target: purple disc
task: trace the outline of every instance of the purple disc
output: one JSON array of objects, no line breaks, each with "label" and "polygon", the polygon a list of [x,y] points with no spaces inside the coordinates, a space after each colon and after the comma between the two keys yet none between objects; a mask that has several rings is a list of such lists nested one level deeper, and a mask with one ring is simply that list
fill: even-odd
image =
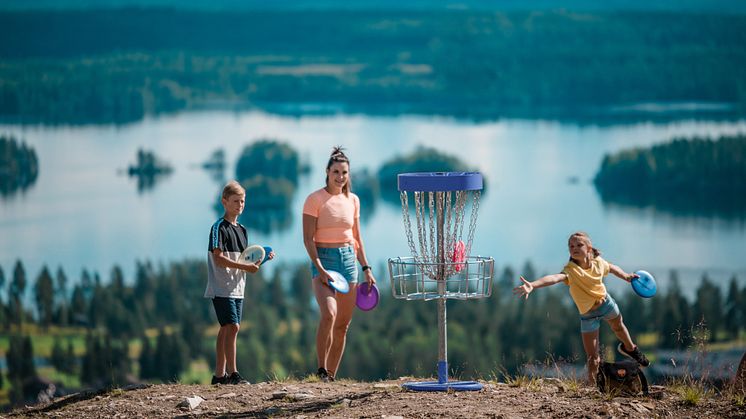
[{"label": "purple disc", "polygon": [[375,283],[370,289],[367,282],[364,282],[357,287],[356,304],[358,308],[364,311],[368,311],[371,310],[377,306],[379,299],[379,291]]}]

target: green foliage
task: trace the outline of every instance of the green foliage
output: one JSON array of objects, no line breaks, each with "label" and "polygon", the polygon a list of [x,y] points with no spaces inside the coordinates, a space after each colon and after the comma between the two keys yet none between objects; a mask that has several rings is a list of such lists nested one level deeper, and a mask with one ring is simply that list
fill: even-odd
[{"label": "green foliage", "polygon": [[39,165],[36,151],[31,147],[18,141],[11,136],[0,135],[0,196],[9,196],[20,190],[21,191],[25,190],[35,183],[39,173]]},{"label": "green foliage", "polygon": [[594,180],[604,202],[638,206],[653,205],[657,208],[680,213],[710,214],[715,213],[725,216],[742,218],[746,208],[746,135],[731,136],[724,136],[716,140],[698,138],[690,139],[675,139],[670,142],[648,148],[639,148],[623,151],[604,157],[601,167]]},{"label": "green foliage", "polygon": [[[74,309],[76,300],[85,307],[88,331],[82,357],[76,359],[69,335],[67,346],[61,338],[45,337],[49,352],[41,351],[61,373],[80,374],[80,381],[88,386],[122,385],[128,381],[133,362],[138,362],[140,379],[167,382],[178,380],[193,360],[214,361],[216,323],[211,303],[203,297],[206,268],[203,260],[189,260],[156,267],[146,262],[137,264],[134,281],[123,277],[120,269],[114,268],[108,281],[94,281],[98,275],[84,272],[67,304]],[[516,299],[510,292],[519,273],[530,277],[540,276],[528,261],[518,272],[508,265],[498,269],[491,299],[479,301],[448,301],[450,375],[481,378],[487,371],[500,371],[514,383],[530,389],[531,383],[522,377],[521,367],[524,363],[542,359],[585,360],[577,323],[578,313],[564,287],[551,287],[532,294],[529,300]],[[240,372],[252,382],[303,376],[316,370],[315,335],[318,322],[318,312],[310,290],[310,274],[307,264],[280,264],[272,277],[265,277],[264,270],[249,276],[246,287],[243,318],[237,344],[237,360]],[[433,375],[437,359],[437,319],[435,303],[407,303],[388,297],[387,281],[379,281],[382,297],[379,306],[372,312],[356,312],[348,337],[345,355],[338,376],[363,380],[376,380],[409,375],[424,377]],[[664,348],[689,348],[694,340],[702,346],[706,337],[722,339],[726,334],[694,327],[699,312],[710,326],[709,318],[723,318],[727,309],[741,319],[746,307],[711,303],[718,300],[711,281],[705,278],[696,292],[697,298],[690,303],[683,297],[676,274],[672,272],[667,291],[651,299],[641,299],[631,294],[616,296],[632,335],[658,333],[658,346]],[[18,377],[34,373],[30,338],[12,337],[7,350],[8,382],[15,383]],[[603,329],[602,342],[608,347],[615,338],[608,329]],[[732,294],[742,295],[746,290],[734,281]],[[129,350],[133,339],[141,341],[140,352]],[[155,338],[146,336],[147,330],[161,330]],[[735,333],[744,332],[744,323],[738,323]],[[55,304],[65,304],[61,299],[55,299]],[[65,371],[63,364],[74,367]]]},{"label": "green foliage", "polygon": [[566,11],[495,13],[491,11],[354,11],[226,12],[204,13],[191,11],[126,9],[32,13],[0,13],[0,26],[13,35],[0,44],[0,114],[31,122],[66,123],[114,122],[123,123],[142,119],[145,115],[209,107],[258,107],[278,112],[304,113],[317,108],[322,112],[419,113],[484,118],[507,116],[611,119],[637,112],[630,104],[698,101],[723,105],[723,112],[743,114],[746,93],[741,71],[746,61],[744,15],[625,12],[579,16]]}]

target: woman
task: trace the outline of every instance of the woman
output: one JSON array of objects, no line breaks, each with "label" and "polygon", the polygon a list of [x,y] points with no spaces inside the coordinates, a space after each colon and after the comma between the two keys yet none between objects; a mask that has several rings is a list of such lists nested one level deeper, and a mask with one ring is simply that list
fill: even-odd
[{"label": "woman", "polygon": [[[347,332],[355,305],[356,291],[358,275],[356,260],[360,262],[366,280],[371,287],[376,282],[366,257],[360,232],[359,211],[359,198],[351,192],[350,167],[349,160],[340,147],[334,147],[326,167],[326,186],[310,194],[305,201],[303,211],[303,230],[304,244],[312,263],[313,279],[312,283],[314,294],[320,310],[320,321],[317,332],[316,343],[318,362],[318,376],[323,382],[334,381],[344,350]],[[349,283],[350,289],[346,295],[336,292],[327,284],[330,278],[328,270],[333,270],[341,273]]]}]

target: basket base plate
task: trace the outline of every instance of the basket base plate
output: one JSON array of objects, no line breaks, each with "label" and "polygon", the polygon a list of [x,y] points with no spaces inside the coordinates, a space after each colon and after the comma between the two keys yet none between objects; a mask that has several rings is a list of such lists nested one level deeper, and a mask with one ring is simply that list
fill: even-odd
[{"label": "basket base plate", "polygon": [[424,381],[420,382],[407,382],[402,385],[405,389],[416,391],[442,391],[444,392],[449,390],[462,391],[478,391],[482,389],[483,385],[475,381],[450,381],[443,383],[436,381]]}]

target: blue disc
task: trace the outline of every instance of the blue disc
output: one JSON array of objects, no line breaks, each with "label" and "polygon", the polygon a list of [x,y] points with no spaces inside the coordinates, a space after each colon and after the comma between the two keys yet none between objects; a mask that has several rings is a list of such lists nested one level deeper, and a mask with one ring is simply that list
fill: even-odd
[{"label": "blue disc", "polygon": [[274,250],[269,246],[264,246],[265,253],[265,257],[262,262],[263,263],[268,260],[269,260],[269,254]]},{"label": "blue disc", "polygon": [[644,298],[650,298],[654,296],[657,291],[657,287],[656,282],[653,276],[645,270],[640,270],[635,272],[639,277],[632,280],[631,283],[633,289],[636,294]]},{"label": "blue disc", "polygon": [[483,179],[481,173],[477,172],[421,172],[417,173],[404,173],[398,175],[398,191],[423,192],[438,192],[468,190],[481,190],[483,187]]}]

